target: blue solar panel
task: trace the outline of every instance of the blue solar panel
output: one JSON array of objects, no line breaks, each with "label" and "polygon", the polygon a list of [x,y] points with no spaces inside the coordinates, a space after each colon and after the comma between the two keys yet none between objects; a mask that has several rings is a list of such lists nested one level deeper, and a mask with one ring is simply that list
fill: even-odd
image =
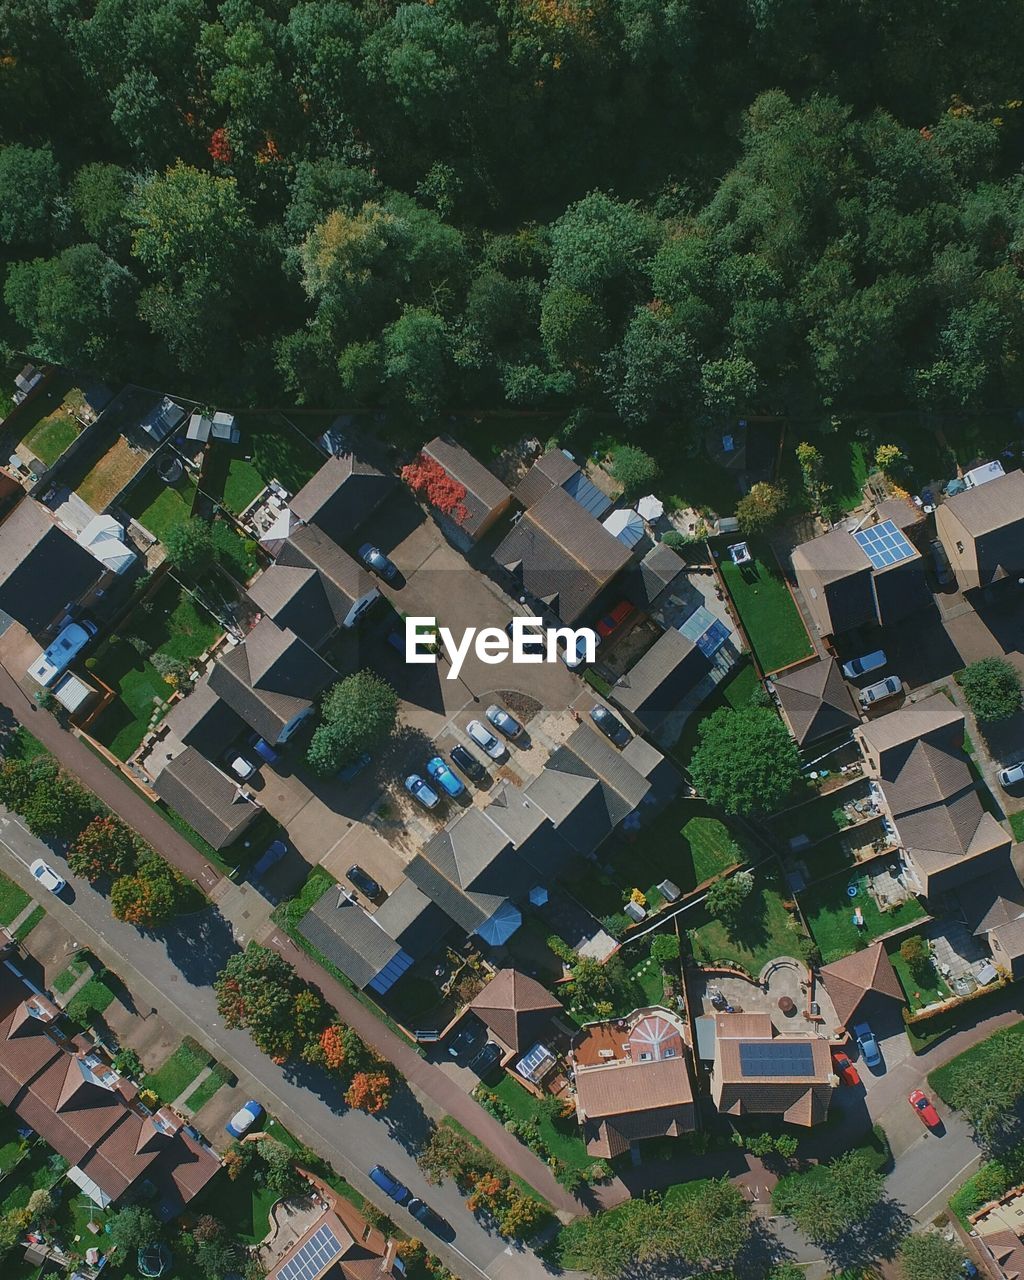
[{"label": "blue solar panel", "polygon": [[772,1041],[754,1042],[740,1042],[739,1049],[741,1076],[746,1077],[812,1077],[815,1073],[812,1044],[806,1041],[789,1041],[777,1039]]},{"label": "blue solar panel", "polygon": [[875,569],[882,569],[913,557],[916,553],[911,543],[892,521],[883,521],[877,525],[854,532],[853,536],[867,556]]},{"label": "blue solar panel", "polygon": [[341,1252],[341,1245],[330,1226],[322,1226],[277,1273],[277,1280],[316,1280]]}]

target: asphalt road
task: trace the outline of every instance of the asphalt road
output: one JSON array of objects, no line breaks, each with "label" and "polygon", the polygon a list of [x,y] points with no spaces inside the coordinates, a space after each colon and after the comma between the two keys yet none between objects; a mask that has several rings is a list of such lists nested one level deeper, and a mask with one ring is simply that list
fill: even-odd
[{"label": "asphalt road", "polygon": [[[407,1234],[421,1238],[464,1280],[540,1280],[550,1274],[534,1253],[515,1247],[483,1227],[469,1211],[453,1182],[438,1187],[427,1182],[412,1153],[430,1121],[412,1092],[399,1099],[385,1119],[376,1119],[362,1112],[333,1106],[321,1079],[306,1069],[280,1068],[255,1049],[246,1032],[227,1029],[219,1019],[210,980],[236,945],[227,924],[213,908],[190,918],[164,937],[145,934],[112,918],[108,902],[87,883],[70,876],[63,861],[25,829],[16,817],[0,809],[0,863],[5,873],[36,897],[79,943],[87,947],[124,980],[138,1003],[154,1007],[183,1034],[190,1034],[237,1074],[241,1088],[267,1105],[298,1138],[330,1162],[358,1190],[386,1211]],[[366,1172],[380,1162],[451,1224],[457,1234],[453,1244],[444,1244],[378,1191]],[[70,888],[63,900],[41,892],[26,868],[37,857],[43,857],[69,880]]]}]

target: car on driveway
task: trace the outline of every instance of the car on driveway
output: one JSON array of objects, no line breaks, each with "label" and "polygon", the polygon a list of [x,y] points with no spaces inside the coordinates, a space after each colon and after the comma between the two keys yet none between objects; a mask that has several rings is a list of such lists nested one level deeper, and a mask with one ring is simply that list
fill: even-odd
[{"label": "car on driveway", "polygon": [[856,1086],[861,1083],[858,1071],[847,1054],[835,1050],[832,1055],[835,1070],[842,1084],[846,1086]]},{"label": "car on driveway", "polygon": [[502,1056],[502,1051],[498,1045],[489,1040],[470,1062],[470,1069],[482,1077],[487,1076],[500,1061]]},{"label": "car on driveway", "polygon": [[419,774],[412,774],[405,779],[405,788],[409,794],[427,809],[434,809],[439,803],[439,796],[425,781]]},{"label": "car on driveway", "polygon": [[445,1241],[450,1241],[455,1238],[455,1232],[451,1225],[422,1200],[417,1197],[412,1197],[406,1207],[408,1212],[432,1233]]},{"label": "car on driveway", "polygon": [[459,744],[452,748],[449,754],[452,761],[467,777],[476,782],[484,782],[487,777],[487,772],[483,765],[479,762],[465,746]]},{"label": "car on driveway", "polygon": [[357,864],[353,864],[346,873],[346,878],[370,900],[375,900],[384,895],[381,885],[367,872]]},{"label": "car on driveway", "polygon": [[842,665],[842,673],[846,678],[851,680],[856,679],[869,672],[880,668],[886,665],[887,659],[886,654],[881,649],[858,658],[851,659]]},{"label": "car on driveway", "polygon": [[596,705],[590,709],[590,718],[599,729],[617,746],[624,746],[630,742],[632,735],[623,722],[604,706]]},{"label": "car on driveway", "polygon": [[435,756],[428,761],[426,768],[430,778],[440,786],[448,796],[457,797],[465,793],[465,786],[441,756]]},{"label": "car on driveway", "polygon": [[471,1016],[449,1042],[447,1048],[448,1055],[457,1061],[467,1061],[479,1051],[485,1038],[486,1034],[483,1024],[475,1016]]},{"label": "car on driveway", "polygon": [[369,1172],[370,1179],[393,1200],[400,1205],[406,1204],[411,1199],[411,1194],[408,1188],[394,1177],[387,1169],[380,1165],[376,1165]]},{"label": "car on driveway", "polygon": [[489,723],[510,739],[518,737],[523,731],[523,727],[514,716],[496,704],[492,704],[486,708],[485,714]]},{"label": "car on driveway", "polygon": [[901,692],[903,687],[901,678],[895,675],[888,675],[882,680],[868,686],[860,691],[858,697],[862,707],[866,708],[892,697]]},{"label": "car on driveway", "polygon": [[227,1132],[236,1139],[240,1139],[257,1123],[262,1119],[265,1113],[261,1104],[254,1100],[250,1099],[235,1113],[225,1126]]},{"label": "car on driveway", "polygon": [[368,568],[386,580],[391,581],[397,576],[398,570],[396,565],[377,547],[372,544],[368,543],[360,547],[358,554],[360,560]]},{"label": "car on driveway", "polygon": [[620,627],[636,612],[635,606],[627,601],[621,601],[607,614],[602,617],[596,624],[596,630],[599,636],[606,638],[613,634]]},{"label": "car on driveway", "polygon": [[942,588],[950,586],[954,582],[954,577],[946,551],[939,539],[934,539],[930,545],[934,571],[938,585]]},{"label": "car on driveway", "polygon": [[909,1095],[908,1100],[923,1123],[930,1129],[938,1128],[941,1123],[940,1118],[933,1105],[921,1089],[916,1089]]},{"label": "car on driveway", "polygon": [[[577,636],[574,649],[570,652],[564,637],[556,637],[556,649],[559,657],[569,669],[576,669],[587,661],[587,637],[581,634]],[[601,636],[595,632],[594,641],[595,655],[597,646],[601,643]]]},{"label": "car on driveway", "polygon": [[1006,787],[1016,786],[1024,782],[1024,761],[1023,761],[1000,770],[998,774],[998,779],[1001,786]]},{"label": "car on driveway", "polygon": [[882,1065],[882,1057],[874,1033],[867,1022],[854,1025],[853,1030],[860,1052],[867,1066],[873,1068]]},{"label": "car on driveway", "polygon": [[479,720],[473,719],[466,725],[466,732],[470,739],[484,751],[491,759],[500,759],[506,752],[506,748],[502,742],[483,725]]},{"label": "car on driveway", "polygon": [[51,866],[42,859],[36,859],[31,864],[29,870],[34,879],[44,888],[55,895],[59,895],[65,890],[67,883]]},{"label": "car on driveway", "polygon": [[246,781],[253,777],[257,771],[258,765],[241,751],[233,748],[226,753],[224,760],[230,774],[241,781]]}]

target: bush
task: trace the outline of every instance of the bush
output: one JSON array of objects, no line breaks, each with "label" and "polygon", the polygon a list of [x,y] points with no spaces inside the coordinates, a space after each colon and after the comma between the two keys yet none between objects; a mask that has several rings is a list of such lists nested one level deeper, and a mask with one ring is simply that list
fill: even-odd
[{"label": "bush", "polygon": [[752,891],[754,883],[753,873],[747,871],[738,871],[733,876],[716,881],[709,889],[706,900],[706,907],[710,914],[728,924],[735,923],[741,914],[746,901]]},{"label": "bush", "polygon": [[658,934],[651,945],[651,956],[658,964],[664,966],[678,960],[680,956],[680,939],[674,934]]},{"label": "bush", "polygon": [[957,679],[978,721],[995,722],[1008,719],[1021,710],[1021,678],[1016,668],[1007,659],[992,657],[982,659],[968,666]]},{"label": "bush", "polygon": [[620,445],[612,450],[611,474],[622,486],[625,493],[633,494],[650,487],[660,474],[660,468],[657,462],[641,448],[631,445]]},{"label": "bush", "polygon": [[926,983],[933,979],[935,971],[930,948],[926,940],[919,935],[912,935],[904,940],[900,946],[900,955],[906,963],[914,980],[920,983]]},{"label": "bush", "polygon": [[788,497],[785,487],[767,482],[756,482],[751,488],[748,494],[738,501],[735,514],[744,535],[749,537],[765,533],[777,523],[786,510]]},{"label": "bush", "polygon": [[394,731],[398,712],[398,698],[393,688],[369,669],[350,675],[332,687],[324,697],[321,712],[321,722],[314,733],[307,754],[307,761],[315,773],[325,777],[337,772],[343,765],[379,745]]}]

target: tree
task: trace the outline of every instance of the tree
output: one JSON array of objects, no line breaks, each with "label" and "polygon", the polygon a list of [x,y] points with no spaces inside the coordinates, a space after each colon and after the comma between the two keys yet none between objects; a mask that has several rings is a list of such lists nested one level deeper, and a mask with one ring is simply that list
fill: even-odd
[{"label": "tree", "polygon": [[874,459],[876,468],[892,481],[900,481],[906,479],[909,467],[909,463],[906,455],[899,447],[893,444],[882,444],[877,447]]},{"label": "tree", "polygon": [[[284,1061],[299,1047],[296,1017],[297,1000],[312,990],[297,975],[291,965],[274,951],[251,942],[245,950],[232,956],[214,982],[220,1016],[229,1028],[246,1027],[258,1048],[276,1060]],[[326,1020],[322,1011],[317,1022],[321,1027]]]},{"label": "tree", "polygon": [[37,785],[23,806],[22,816],[32,833],[43,838],[69,839],[78,834],[96,811],[96,803],[94,797],[63,771],[59,771],[46,785]]},{"label": "tree", "polygon": [[61,185],[59,169],[50,147],[33,148],[16,144],[0,147],[0,243],[11,245],[37,245],[47,243],[66,218],[66,213],[60,193]]},{"label": "tree", "polygon": [[401,478],[414,492],[461,526],[468,517],[468,509],[465,505],[466,487],[450,476],[441,464],[421,453],[414,462],[402,467]]},{"label": "tree", "polygon": [[821,451],[815,446],[807,442],[800,442],[796,448],[796,457],[800,467],[803,484],[806,492],[815,502],[820,502],[824,486],[825,461]]},{"label": "tree", "polygon": [[745,904],[753,889],[754,877],[750,871],[739,871],[730,877],[724,877],[716,881],[709,889],[706,900],[706,906],[709,913],[729,925],[735,925],[742,914]]},{"label": "tree", "polygon": [[289,1150],[276,1140],[265,1138],[257,1145],[263,1166],[260,1180],[278,1197],[289,1197],[304,1187],[304,1180],[295,1168],[293,1156]]},{"label": "tree", "polygon": [[242,1260],[242,1252],[239,1243],[223,1235],[219,1235],[213,1238],[200,1241],[196,1250],[196,1261],[204,1277],[211,1277],[215,1280],[225,1280],[230,1275],[237,1274]]},{"label": "tree", "polygon": [[789,795],[800,777],[800,761],[796,745],[774,710],[751,706],[737,710],[721,708],[702,721],[698,730],[698,745],[690,761],[689,772],[699,794],[728,813],[745,815],[771,811]]},{"label": "tree", "polygon": [[749,1239],[751,1231],[750,1209],[739,1190],[726,1177],[699,1184],[694,1194],[683,1197],[675,1208],[673,1228],[678,1234],[678,1250],[689,1262],[708,1267],[719,1267],[735,1260]]},{"label": "tree", "polygon": [[34,1223],[47,1223],[53,1216],[55,1203],[52,1192],[46,1188],[37,1188],[30,1194],[27,1204],[27,1209]]},{"label": "tree", "polygon": [[216,554],[211,526],[208,522],[198,517],[192,517],[169,528],[164,538],[167,557],[171,564],[186,574],[194,575],[200,573],[212,564]]},{"label": "tree", "polygon": [[900,1246],[898,1257],[900,1273],[904,1280],[961,1280],[964,1274],[965,1252],[956,1240],[948,1240],[935,1232],[929,1231],[908,1235]]},{"label": "tree", "polygon": [[334,685],[324,696],[321,707],[321,721],[313,735],[307,755],[310,767],[321,776],[328,776],[362,753],[378,748],[394,730],[398,713],[398,696],[387,682],[368,669],[351,675]]},{"label": "tree", "polygon": [[854,1148],[806,1174],[792,1174],[779,1181],[773,1194],[773,1204],[776,1211],[790,1217],[814,1242],[831,1243],[865,1220],[881,1199],[885,1177],[876,1169],[869,1152]]},{"label": "tree", "polygon": [[674,934],[658,934],[651,945],[651,956],[659,965],[666,967],[679,959],[680,953],[680,939]]},{"label": "tree", "polygon": [[439,412],[449,379],[450,342],[442,316],[426,308],[409,308],[383,332],[384,376],[387,393],[391,402],[407,409],[421,423]]},{"label": "tree", "polygon": [[122,1259],[130,1257],[134,1263],[134,1255],[137,1250],[158,1239],[160,1235],[160,1228],[154,1215],[145,1207],[132,1205],[121,1209],[108,1221],[107,1232],[111,1244],[117,1248]]},{"label": "tree", "polygon": [[142,1081],[144,1070],[140,1057],[134,1049],[128,1048],[120,1048],[113,1058],[113,1066],[116,1071],[136,1081]]},{"label": "tree", "polygon": [[1015,1137],[1019,1126],[1015,1110],[1024,1094],[1024,1040],[1011,1029],[996,1032],[974,1048],[954,1059],[944,1070],[945,1081],[937,1090],[945,1101],[964,1113],[985,1143],[991,1146]]},{"label": "tree", "polygon": [[764,534],[777,523],[786,510],[789,497],[784,486],[761,481],[753,484],[749,492],[736,504],[736,516],[742,532],[748,537]]},{"label": "tree", "polygon": [[190,882],[179,872],[150,849],[144,848],[139,854],[136,872],[118,877],[111,889],[111,909],[115,917],[143,929],[155,929],[165,924],[182,908],[190,891]]},{"label": "tree", "polygon": [[377,1114],[386,1109],[391,1100],[393,1085],[391,1075],[384,1070],[374,1072],[359,1072],[354,1075],[345,1094],[345,1101],[351,1107],[365,1111],[370,1114]]},{"label": "tree", "polygon": [[911,935],[902,941],[900,945],[900,955],[906,963],[914,980],[925,985],[934,979],[934,965],[930,948],[926,940],[921,935]]},{"label": "tree", "polygon": [[114,877],[125,876],[135,869],[137,858],[137,842],[134,833],[113,815],[101,815],[92,819],[76,838],[68,853],[68,864],[73,873],[94,882],[107,875]]},{"label": "tree", "polygon": [[331,1024],[322,1031],[319,1042],[324,1055],[324,1062],[327,1067],[333,1070],[340,1070],[345,1063],[346,1055],[346,1047],[344,1033],[347,1029],[343,1024]]},{"label": "tree", "polygon": [[620,445],[612,452],[611,475],[622,485],[625,492],[630,495],[637,495],[643,490],[648,490],[660,473],[660,467],[652,457],[639,447],[630,445]]},{"label": "tree", "polygon": [[1016,668],[1004,658],[991,657],[981,659],[969,665],[959,676],[958,681],[971,707],[980,722],[997,722],[1011,718],[1021,710],[1021,678]]},{"label": "tree", "polygon": [[591,1007],[607,998],[611,990],[611,981],[608,968],[592,956],[579,956],[572,969],[572,994],[574,1002],[584,1007]]}]

